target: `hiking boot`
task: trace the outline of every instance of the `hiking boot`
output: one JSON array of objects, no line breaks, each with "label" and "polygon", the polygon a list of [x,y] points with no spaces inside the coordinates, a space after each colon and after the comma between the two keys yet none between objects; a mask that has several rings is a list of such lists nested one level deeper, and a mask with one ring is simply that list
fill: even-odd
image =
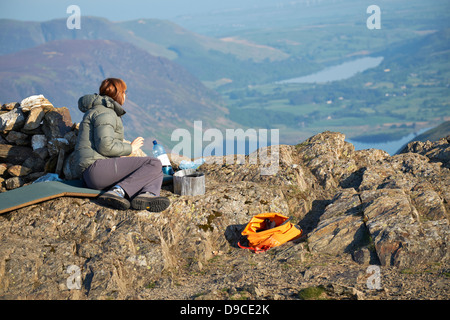
[{"label": "hiking boot", "polygon": [[131,208],[139,210],[148,210],[151,212],[159,212],[163,211],[168,208],[170,204],[170,200],[165,197],[159,197],[147,192],[144,193],[140,194],[134,198],[131,202]]},{"label": "hiking boot", "polygon": [[98,200],[101,204],[117,209],[122,210],[126,210],[130,208],[130,203],[125,197],[125,193],[123,189],[119,186],[114,186],[114,187],[100,196],[99,195]]}]

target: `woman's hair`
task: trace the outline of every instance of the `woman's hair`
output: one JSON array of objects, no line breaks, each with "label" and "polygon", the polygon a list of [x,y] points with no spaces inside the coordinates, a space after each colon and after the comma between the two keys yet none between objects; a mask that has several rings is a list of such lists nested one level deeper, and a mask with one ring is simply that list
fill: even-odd
[{"label": "woman's hair", "polygon": [[99,94],[102,95],[106,95],[110,97],[120,104],[121,105],[123,105],[125,99],[124,98],[124,94],[127,88],[126,84],[123,80],[116,78],[106,78],[101,84],[99,90]]}]

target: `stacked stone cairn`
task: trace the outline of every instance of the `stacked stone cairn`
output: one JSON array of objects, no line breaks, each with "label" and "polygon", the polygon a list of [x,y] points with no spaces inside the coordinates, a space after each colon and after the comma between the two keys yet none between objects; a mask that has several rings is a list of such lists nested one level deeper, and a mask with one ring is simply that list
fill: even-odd
[{"label": "stacked stone cairn", "polygon": [[61,178],[72,178],[64,176],[64,164],[68,162],[77,140],[78,124],[72,123],[69,109],[65,107],[55,108],[51,102],[42,95],[33,95],[21,101],[3,104],[0,110],[0,193],[31,183],[40,177],[48,173],[55,173]]}]

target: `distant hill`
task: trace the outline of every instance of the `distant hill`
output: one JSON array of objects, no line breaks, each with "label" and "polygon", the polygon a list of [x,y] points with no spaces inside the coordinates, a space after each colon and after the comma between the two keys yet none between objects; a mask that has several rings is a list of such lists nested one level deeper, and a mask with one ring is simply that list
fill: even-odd
[{"label": "distant hill", "polygon": [[35,22],[0,19],[0,41],[3,45],[0,49],[0,54],[7,54],[16,52],[43,44],[55,40],[113,40],[129,42],[144,49],[153,55],[162,56],[169,58],[176,58],[174,53],[155,43],[151,43],[135,36],[115,23],[111,22],[104,18],[90,17],[83,17],[81,30],[71,30],[67,28],[65,19],[59,19],[42,22]]},{"label": "distant hill", "polygon": [[413,141],[420,141],[424,142],[428,140],[432,142],[434,142],[446,137],[450,135],[450,121],[445,121],[447,122],[444,122],[438,126],[423,133],[414,138]]},{"label": "distant hill", "polygon": [[[66,19],[59,19],[43,22],[29,22],[0,19],[0,55],[13,53],[55,40],[111,40],[128,42],[135,46],[145,50],[153,55],[167,58],[182,65],[193,74],[203,81],[219,81],[224,78],[236,82],[240,82],[267,77],[268,73],[275,73],[281,68],[284,72],[291,70],[293,66],[304,65],[308,67],[307,61],[300,61],[279,50],[269,46],[260,45],[233,37],[218,39],[197,34],[187,30],[169,21],[154,19],[145,19],[122,22],[112,22],[104,18],[92,17],[83,17],[80,30],[69,30],[66,26]],[[243,75],[243,69],[247,70]]]},{"label": "distant hill", "polygon": [[137,20],[115,23],[119,26],[133,36],[141,38],[147,41],[161,45],[176,54],[178,58],[185,54],[182,49],[189,50],[198,54],[207,55],[214,51],[232,55],[241,60],[251,60],[256,62],[260,62],[264,60],[274,61],[287,59],[289,55],[275,48],[256,44],[230,37],[219,39],[198,34],[185,29],[178,25],[169,21],[154,19],[140,19]]},{"label": "distant hill", "polygon": [[99,85],[105,77],[119,77],[124,79],[128,86],[128,98],[124,106],[129,113],[123,118],[128,134],[128,140],[140,135],[148,138],[147,144],[155,137],[167,144],[174,129],[180,127],[190,128],[195,120],[202,120],[204,124],[220,128],[220,125],[227,125],[225,118],[226,110],[221,103],[220,97],[214,92],[206,88],[200,81],[181,66],[165,58],[153,56],[146,51],[124,42],[105,40],[57,40],[32,48],[0,57],[0,98],[2,103],[17,101],[34,94],[42,94],[58,107],[65,106],[69,108],[74,121],[79,122],[82,116],[77,107],[77,100],[81,95],[98,92]]}]

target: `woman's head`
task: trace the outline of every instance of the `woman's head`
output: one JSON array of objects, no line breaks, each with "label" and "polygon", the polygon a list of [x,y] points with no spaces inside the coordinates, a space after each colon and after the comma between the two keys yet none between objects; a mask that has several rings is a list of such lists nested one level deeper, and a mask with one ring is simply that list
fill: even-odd
[{"label": "woman's head", "polygon": [[116,78],[106,78],[101,84],[99,90],[99,94],[102,95],[106,95],[110,97],[120,104],[122,106],[125,100],[126,91],[127,87],[125,82],[123,80]]}]

